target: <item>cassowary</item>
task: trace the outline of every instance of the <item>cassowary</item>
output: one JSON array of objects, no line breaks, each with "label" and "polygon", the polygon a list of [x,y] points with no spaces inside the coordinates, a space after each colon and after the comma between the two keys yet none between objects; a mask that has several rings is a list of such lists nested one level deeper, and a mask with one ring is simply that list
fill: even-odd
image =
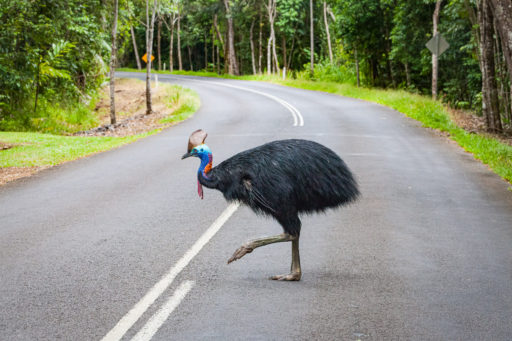
[{"label": "cassowary", "polygon": [[272,216],[278,221],[284,230],[283,234],[249,241],[235,251],[228,264],[239,259],[256,248],[273,243],[292,241],[292,255],[291,274],[272,276],[272,280],[297,281],[301,279],[301,272],[299,252],[299,239],[301,227],[300,213],[321,212],[328,208],[335,208],[354,201],[359,195],[358,186],[352,174],[342,159],[326,147],[313,141],[293,139],[275,141],[237,154],[212,168],[212,153],[209,147],[204,144],[207,134],[199,129],[190,135],[187,152],[182,159],[192,156],[198,157],[201,161],[198,171],[198,194],[203,199],[203,186],[221,191],[227,201],[237,201],[247,205],[255,212]]}]

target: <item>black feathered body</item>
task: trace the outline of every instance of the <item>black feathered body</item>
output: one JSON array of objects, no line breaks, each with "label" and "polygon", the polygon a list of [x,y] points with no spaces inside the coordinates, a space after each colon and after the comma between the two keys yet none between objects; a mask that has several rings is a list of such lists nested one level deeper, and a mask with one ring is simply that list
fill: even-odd
[{"label": "black feathered body", "polygon": [[199,172],[199,182],[207,187],[218,189],[228,201],[239,201],[249,206],[257,213],[261,213],[273,216],[280,222],[286,232],[297,236],[300,232],[300,221],[297,214],[317,212],[343,205],[355,200],[359,194],[357,184],[352,174],[342,159],[331,150],[324,146],[312,141],[296,139],[291,139],[271,142],[237,154],[214,167],[207,174],[207,179]]}]

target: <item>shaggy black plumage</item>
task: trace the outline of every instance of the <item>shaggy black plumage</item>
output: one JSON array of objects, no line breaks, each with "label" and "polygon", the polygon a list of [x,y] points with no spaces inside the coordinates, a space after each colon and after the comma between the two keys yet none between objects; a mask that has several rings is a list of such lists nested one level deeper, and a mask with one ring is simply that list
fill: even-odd
[{"label": "shaggy black plumage", "polygon": [[340,206],[356,199],[359,193],[356,182],[353,176],[342,159],[331,150],[315,142],[305,140],[292,139],[271,142],[255,148],[239,153],[224,161],[207,173],[208,179],[199,174],[199,182],[207,188],[219,189],[228,201],[239,201],[252,208],[255,212],[267,214],[276,218],[283,227],[284,231],[292,235],[300,235],[300,226],[299,213],[310,213]]},{"label": "shaggy black plumage", "polygon": [[[246,244],[237,250],[229,262],[240,258],[257,247],[280,241],[295,241],[293,247],[297,260],[292,262],[292,275],[294,263],[299,263],[298,242],[301,226],[299,214],[318,212],[330,208],[335,208],[354,201],[359,195],[358,187],[354,177],[342,159],[328,148],[313,141],[294,139],[276,141],[239,153],[210,169],[211,165],[211,154],[207,146],[203,144],[207,134],[200,130],[193,133],[189,142],[189,151],[184,157],[197,156],[203,161],[198,172],[198,182],[206,187],[219,190],[228,201],[238,201],[252,208],[255,212],[272,216],[281,224],[285,233],[280,236],[257,240]],[[294,264],[299,276],[288,278],[284,276],[275,276],[283,280],[296,280],[300,279],[300,264]]]}]

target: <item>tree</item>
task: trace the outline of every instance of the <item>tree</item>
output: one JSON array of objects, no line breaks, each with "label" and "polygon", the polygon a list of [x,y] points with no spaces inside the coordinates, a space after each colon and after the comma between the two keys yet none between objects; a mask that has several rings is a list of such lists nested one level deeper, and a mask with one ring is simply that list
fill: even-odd
[{"label": "tree", "polygon": [[77,105],[88,98],[102,84],[106,70],[106,61],[111,53],[108,48],[108,35],[101,19],[107,11],[110,11],[110,6],[101,6],[100,2],[70,0],[55,6],[47,1],[5,0],[0,7],[0,44],[2,52],[0,56],[0,130],[4,118],[8,120],[25,117],[25,122],[30,122],[30,118],[37,118],[40,114],[40,102],[43,97],[46,103],[64,108]]},{"label": "tree", "polygon": [[238,75],[239,73],[238,63],[236,58],[234,40],[233,16],[231,11],[231,7],[230,0],[223,0],[226,12],[228,31],[227,29],[228,51],[228,73],[232,75]]},{"label": "tree", "polygon": [[251,62],[253,73],[254,74],[256,74],[256,67],[254,51],[253,32],[255,21],[256,20],[253,20],[250,27],[250,33],[249,37],[251,52]]},{"label": "tree", "polygon": [[130,30],[132,39],[134,54],[135,54],[135,58],[138,70],[140,70],[142,69],[137,46],[136,39],[133,27],[133,25],[130,25]]},{"label": "tree", "polygon": [[512,3],[508,0],[491,0],[490,4],[496,20],[497,32],[498,30],[501,44],[501,48],[503,52],[508,71],[509,82],[508,87],[510,92],[510,96],[508,100],[509,106],[505,110],[509,110],[510,120],[512,120]]},{"label": "tree", "polygon": [[279,64],[277,58],[276,50],[275,45],[275,35],[274,22],[277,14],[276,9],[276,0],[268,0],[267,11],[270,28],[270,32],[267,45],[267,74],[271,74],[273,70],[277,70],[279,73]]},{"label": "tree", "polygon": [[332,12],[328,6],[326,1],[324,1],[323,4],[323,14],[327,41],[328,45],[329,58],[331,65],[333,62],[333,56],[329,28],[328,19],[327,15],[329,14],[335,22],[335,18]]},{"label": "tree", "polygon": [[495,62],[493,38],[493,16],[489,0],[480,0],[478,15],[480,27],[480,52],[481,60],[482,82],[482,104],[484,117],[486,118],[486,125],[489,130],[495,132],[501,132],[502,130],[499,108],[495,71]]},{"label": "tree", "polygon": [[[432,55],[432,98],[435,99],[437,98],[438,80],[438,56],[435,52]],[[439,20],[440,8],[442,0],[437,0],[436,3],[435,9],[433,15],[433,37],[437,35],[438,33],[438,24]]]},{"label": "tree", "polygon": [[313,0],[310,0],[310,73],[312,78],[314,75],[314,26],[313,5]]},{"label": "tree", "polygon": [[116,61],[117,47],[116,42],[118,14],[118,0],[114,0],[113,12],[113,19],[111,35],[111,47],[110,70],[110,120],[111,124],[116,124],[115,94],[115,71]]},{"label": "tree", "polygon": [[176,19],[177,21],[177,46],[178,64],[178,68],[181,72],[183,69],[182,57],[181,50],[181,13],[180,4],[179,0],[178,0],[177,9]]},{"label": "tree", "polygon": [[[304,28],[307,16],[307,6],[310,5],[302,0],[280,0],[277,4],[277,11],[279,14],[276,19],[276,25],[280,34],[282,35],[283,43],[282,53],[283,67],[289,69],[293,58],[293,55],[297,42],[304,39],[305,27]],[[291,40],[291,45],[289,49],[286,47]]]},{"label": "tree", "polygon": [[149,0],[146,0],[146,50],[147,55],[146,76],[146,115],[153,114],[152,103],[151,76],[152,53],[154,30],[155,19],[158,8],[157,7],[158,5],[157,0],[153,0],[153,4],[151,7],[151,16],[150,11]]}]

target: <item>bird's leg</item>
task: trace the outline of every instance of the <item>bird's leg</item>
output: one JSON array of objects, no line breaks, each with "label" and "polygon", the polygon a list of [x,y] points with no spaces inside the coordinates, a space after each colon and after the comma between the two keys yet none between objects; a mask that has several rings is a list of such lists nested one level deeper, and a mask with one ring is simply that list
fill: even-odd
[{"label": "bird's leg", "polygon": [[[275,243],[281,242],[285,242],[297,240],[298,242],[298,236],[294,236],[284,233],[279,235],[257,239],[247,242],[240,247],[240,248],[236,250],[230,259],[228,260],[228,264],[243,257],[245,254],[250,253],[256,248],[270,244]],[[298,256],[298,243],[297,245],[297,258]],[[299,266],[300,269],[300,263]]]},{"label": "bird's leg", "polygon": [[301,268],[300,264],[299,245],[299,236],[292,240],[292,259],[291,270],[290,274],[278,275],[269,278],[273,280],[288,281],[299,281],[301,278]]}]

